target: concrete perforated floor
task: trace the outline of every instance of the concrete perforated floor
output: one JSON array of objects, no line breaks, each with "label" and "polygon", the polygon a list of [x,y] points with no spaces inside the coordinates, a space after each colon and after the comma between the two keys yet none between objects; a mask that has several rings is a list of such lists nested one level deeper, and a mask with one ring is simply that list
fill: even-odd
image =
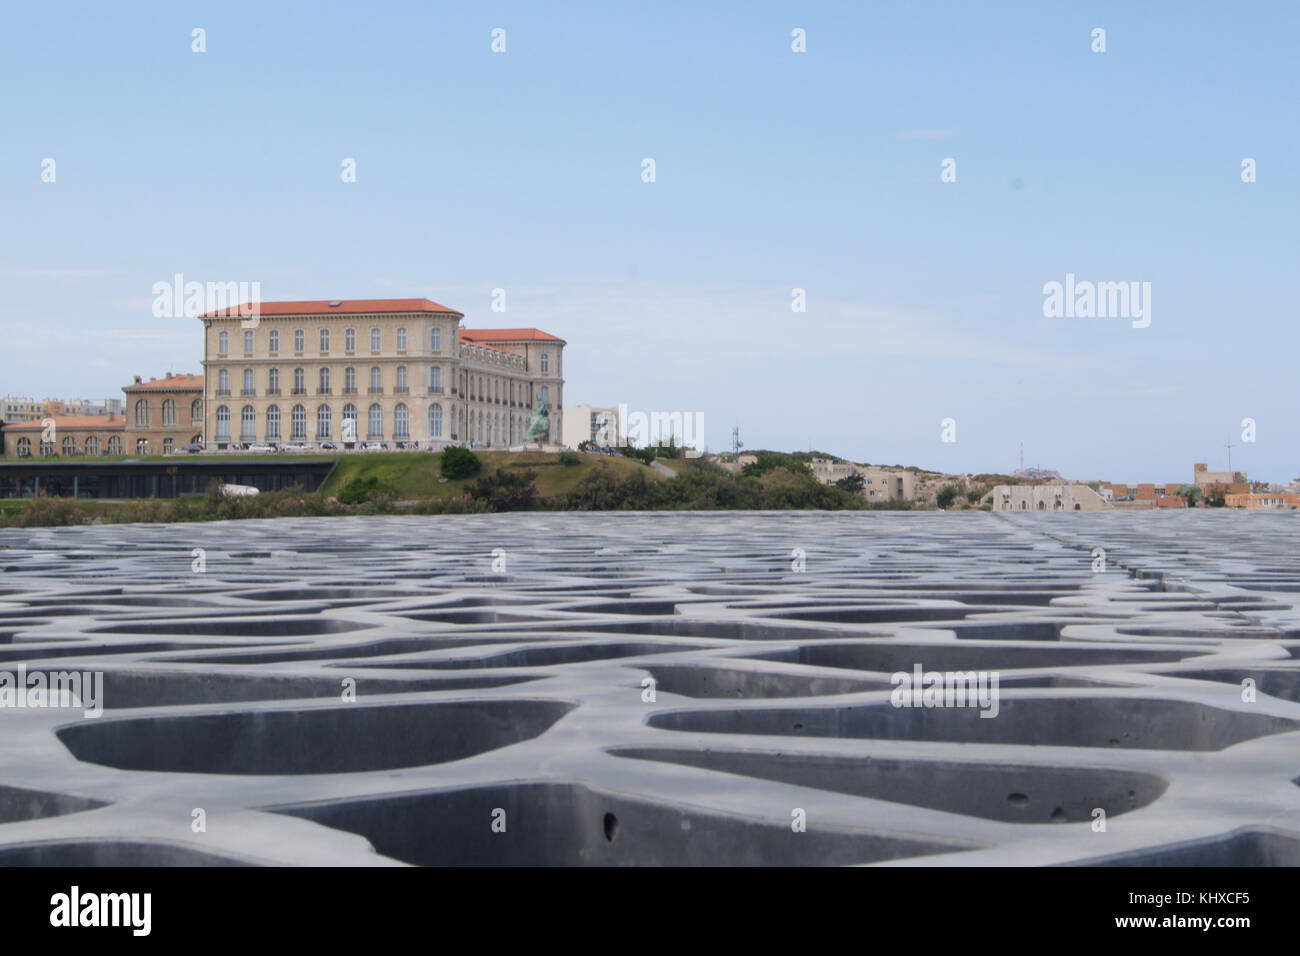
[{"label": "concrete perforated floor", "polygon": [[[102,672],[104,714],[92,719],[78,707],[0,707],[0,864],[751,864],[1300,864],[1300,555],[1297,516],[1203,511],[1178,514],[692,513],[374,517],[0,531],[0,672]],[[893,707],[891,674],[922,671],[997,672],[998,715],[982,719],[979,709]]]}]

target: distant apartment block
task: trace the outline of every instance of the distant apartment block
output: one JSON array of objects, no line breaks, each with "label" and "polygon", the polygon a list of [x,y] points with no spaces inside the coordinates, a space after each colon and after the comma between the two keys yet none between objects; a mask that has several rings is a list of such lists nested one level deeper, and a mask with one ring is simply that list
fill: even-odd
[{"label": "distant apartment block", "polygon": [[1265,492],[1263,493],[1253,493],[1225,494],[1225,500],[1226,506],[1232,508],[1242,508],[1250,510],[1300,509],[1300,494],[1285,492]]},{"label": "distant apartment block", "polygon": [[1108,510],[1112,506],[1102,495],[1088,486],[1079,484],[1052,483],[1027,485],[996,485],[990,494],[993,511],[1084,511]]},{"label": "distant apartment block", "polygon": [[815,457],[810,460],[810,467],[815,477],[827,485],[855,475],[863,479],[862,493],[866,498],[880,501],[886,500],[907,501],[916,496],[916,481],[914,472],[901,469],[889,469],[861,465],[837,459]]},{"label": "distant apartment block", "polygon": [[564,414],[562,444],[576,450],[583,442],[592,442],[601,447],[618,447],[626,426],[619,419],[619,410],[615,407],[602,407],[579,405],[567,407]]}]

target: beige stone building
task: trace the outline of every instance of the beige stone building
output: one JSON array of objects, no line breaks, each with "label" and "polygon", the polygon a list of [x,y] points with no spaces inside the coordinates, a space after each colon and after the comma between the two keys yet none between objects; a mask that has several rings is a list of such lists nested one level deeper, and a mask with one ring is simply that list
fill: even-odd
[{"label": "beige stone building", "polygon": [[201,444],[204,436],[204,415],[203,408],[204,376],[195,374],[168,375],[143,381],[141,376],[135,376],[133,384],[124,387],[127,425],[124,436],[124,446],[127,453],[143,455],[172,454],[190,444]]},{"label": "beige stone building", "polygon": [[872,500],[887,500],[908,501],[916,497],[916,476],[912,471],[889,469],[861,465],[841,460],[814,457],[809,463],[815,477],[824,483],[831,484],[850,476],[857,475],[863,478],[863,495]]},{"label": "beige stone building", "polygon": [[241,317],[238,306],[204,315],[204,437],[209,448],[247,442],[331,442],[345,446],[369,441],[400,442],[436,449],[452,442],[502,448],[523,441],[533,406],[542,398],[550,405],[550,430],[544,441],[560,435],[563,401],[563,339],[535,329],[462,329],[463,314],[427,299],[261,302],[257,319]]},{"label": "beige stone building", "polygon": [[125,446],[125,421],[121,415],[53,415],[43,419],[3,426],[3,457],[10,458],[98,456],[122,454]]},{"label": "beige stone building", "polygon": [[565,410],[562,444],[571,449],[577,449],[582,443],[590,441],[601,447],[618,447],[626,426],[619,420],[619,409],[615,407],[571,406]]},{"label": "beige stone building", "polygon": [[995,511],[1082,511],[1111,510],[1112,504],[1087,485],[1058,483],[1048,484],[1003,485],[995,486],[986,499]]}]

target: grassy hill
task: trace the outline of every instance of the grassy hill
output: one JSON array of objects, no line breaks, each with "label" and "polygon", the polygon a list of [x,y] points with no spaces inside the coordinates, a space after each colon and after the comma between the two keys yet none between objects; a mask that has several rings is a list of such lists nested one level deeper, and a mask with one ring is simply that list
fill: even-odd
[{"label": "grassy hill", "polygon": [[458,498],[466,494],[468,486],[478,477],[499,468],[515,471],[532,470],[536,476],[535,482],[539,496],[548,497],[570,491],[588,474],[602,464],[608,465],[619,479],[636,472],[643,472],[657,480],[665,480],[649,467],[635,460],[621,456],[580,455],[578,464],[568,465],[560,463],[558,455],[540,452],[476,452],[483,461],[483,469],[477,475],[467,479],[442,481],[438,454],[404,452],[339,455],[338,463],[320,490],[328,496],[335,495],[352,480],[374,477],[379,483],[394,487],[399,500],[426,498]]}]

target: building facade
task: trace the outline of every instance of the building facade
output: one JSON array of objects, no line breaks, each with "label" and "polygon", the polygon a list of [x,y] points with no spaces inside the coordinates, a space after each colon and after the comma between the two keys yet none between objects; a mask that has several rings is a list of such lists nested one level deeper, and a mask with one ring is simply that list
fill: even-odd
[{"label": "building facade", "polygon": [[454,443],[504,448],[523,441],[534,405],[544,399],[550,407],[550,428],[543,441],[561,434],[563,398],[563,339],[535,329],[462,329],[463,314],[427,299],[383,299],[260,303],[256,319],[241,317],[238,306],[204,315],[204,438],[207,445],[221,450],[236,442],[331,442],[344,446],[371,441],[408,444],[435,449]]},{"label": "building facade", "polygon": [[1084,511],[1107,510],[1113,506],[1104,497],[1086,485],[1058,483],[1051,484],[1001,485],[994,487],[988,499],[994,511]]},{"label": "building facade", "polygon": [[624,432],[624,425],[620,423],[618,408],[610,407],[580,406],[571,406],[565,410],[562,444],[569,448],[576,449],[584,442],[592,442],[601,447],[617,447]]},{"label": "building facade", "polygon": [[127,453],[143,455],[171,454],[190,444],[201,444],[204,436],[204,417],[203,408],[204,376],[194,374],[174,375],[169,373],[163,378],[143,381],[141,376],[135,376],[133,384],[124,387],[127,426],[123,437]]},{"label": "building facade", "polygon": [[916,477],[913,472],[860,465],[850,462],[827,458],[815,457],[810,460],[810,467],[815,477],[827,485],[854,475],[861,477],[863,481],[862,494],[869,499],[879,501],[886,500],[905,501],[912,500],[916,495]]},{"label": "building facade", "polygon": [[93,415],[85,416],[58,415],[11,425],[6,424],[0,432],[0,445],[6,458],[68,457],[124,454],[125,446],[125,421],[120,415]]}]

